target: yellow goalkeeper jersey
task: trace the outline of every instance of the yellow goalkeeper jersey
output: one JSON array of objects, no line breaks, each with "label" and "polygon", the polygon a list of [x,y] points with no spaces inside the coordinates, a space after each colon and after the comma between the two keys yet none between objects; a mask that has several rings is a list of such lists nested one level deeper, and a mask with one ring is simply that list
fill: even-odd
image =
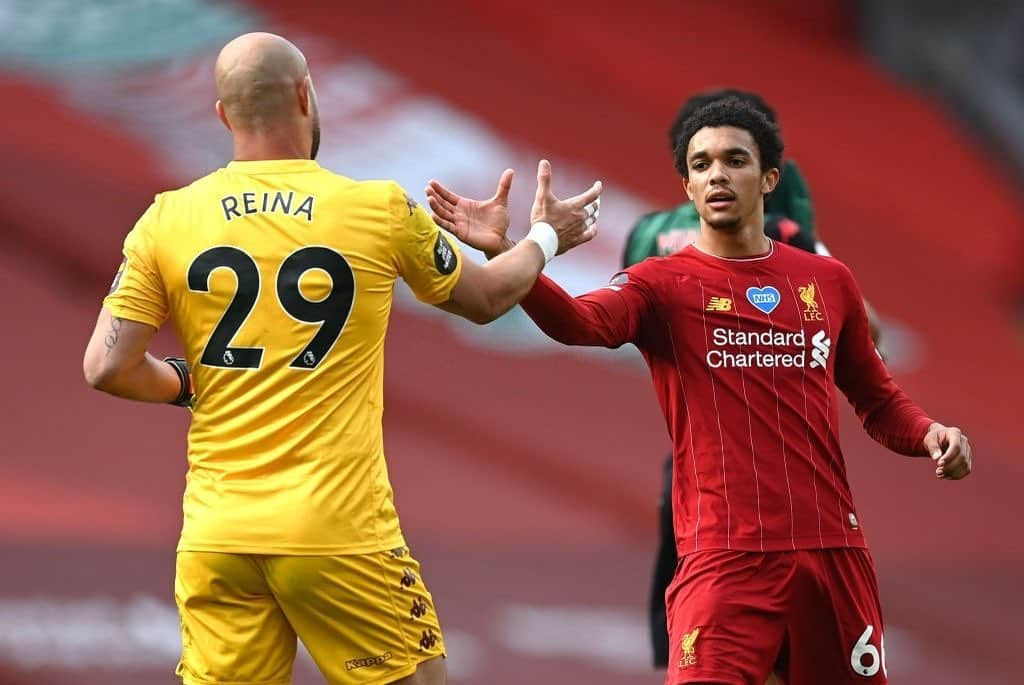
[{"label": "yellow goalkeeper jersey", "polygon": [[386,181],[357,182],[326,170],[311,160],[233,162],[186,187],[158,195],[124,241],[124,262],[104,303],[114,316],[158,327],[169,318],[178,333],[193,374],[197,400],[188,439],[188,469],[180,550],[281,554],[356,554],[395,548],[404,544],[384,459],[382,435],[383,349],[396,278],[401,276],[420,300],[433,305],[447,300],[463,266],[457,249],[397,183]]}]

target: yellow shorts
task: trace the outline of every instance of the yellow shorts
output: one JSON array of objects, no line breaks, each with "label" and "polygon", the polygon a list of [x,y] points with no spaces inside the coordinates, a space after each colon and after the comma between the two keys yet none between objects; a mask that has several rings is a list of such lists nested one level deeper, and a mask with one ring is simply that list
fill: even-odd
[{"label": "yellow shorts", "polygon": [[283,685],[290,682],[299,637],[330,685],[371,685],[390,682],[413,674],[419,663],[444,654],[444,645],[432,599],[420,576],[419,564],[404,547],[390,551],[359,555],[325,556],[271,556],[202,552],[178,552],[176,564],[175,597],[181,619],[183,649],[177,672],[186,685]]}]

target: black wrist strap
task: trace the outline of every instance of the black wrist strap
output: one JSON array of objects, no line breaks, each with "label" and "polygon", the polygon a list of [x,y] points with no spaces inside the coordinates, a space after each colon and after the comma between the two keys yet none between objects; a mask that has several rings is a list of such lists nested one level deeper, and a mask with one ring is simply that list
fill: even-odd
[{"label": "black wrist strap", "polygon": [[183,407],[190,407],[192,400],[192,393],[189,368],[185,359],[172,357],[167,357],[162,360],[167,363],[177,372],[181,384],[181,388],[177,397],[168,404]]}]

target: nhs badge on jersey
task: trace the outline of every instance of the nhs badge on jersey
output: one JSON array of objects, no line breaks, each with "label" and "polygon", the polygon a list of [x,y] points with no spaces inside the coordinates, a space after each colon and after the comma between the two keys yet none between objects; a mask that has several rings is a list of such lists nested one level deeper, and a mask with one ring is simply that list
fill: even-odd
[{"label": "nhs badge on jersey", "polygon": [[781,298],[779,291],[775,287],[769,286],[764,287],[749,287],[746,291],[746,296],[749,302],[755,307],[766,314],[770,314],[779,305]]}]

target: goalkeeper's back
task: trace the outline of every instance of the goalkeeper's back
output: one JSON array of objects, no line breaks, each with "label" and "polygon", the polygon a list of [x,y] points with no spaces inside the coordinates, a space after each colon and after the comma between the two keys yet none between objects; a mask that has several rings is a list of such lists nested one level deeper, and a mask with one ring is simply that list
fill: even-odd
[{"label": "goalkeeper's back", "polygon": [[189,437],[189,467],[180,550],[341,555],[403,545],[382,450],[383,348],[396,277],[402,275],[423,302],[445,302],[459,276],[462,260],[426,214],[392,181],[359,182],[331,173],[310,160],[233,162],[183,189],[159,195],[125,241],[126,264],[107,303],[115,315],[158,326],[168,317],[180,335],[194,378],[196,401]]}]

